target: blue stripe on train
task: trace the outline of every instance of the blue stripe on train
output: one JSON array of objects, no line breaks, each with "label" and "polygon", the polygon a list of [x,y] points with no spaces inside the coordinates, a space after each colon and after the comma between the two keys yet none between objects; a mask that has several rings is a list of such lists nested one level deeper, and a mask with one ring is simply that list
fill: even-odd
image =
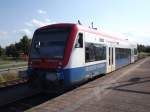
[{"label": "blue stripe on train", "polygon": [[116,59],[116,69],[117,69],[124,66],[129,64],[131,61],[131,59],[129,58],[123,58],[121,59]]},{"label": "blue stripe on train", "polygon": [[106,62],[104,63],[102,63],[88,66],[82,67],[73,68],[69,69],[65,69],[63,70],[64,82],[66,84],[71,84],[75,83],[79,81],[81,81],[85,79],[90,76],[96,76],[100,74],[106,73]]}]

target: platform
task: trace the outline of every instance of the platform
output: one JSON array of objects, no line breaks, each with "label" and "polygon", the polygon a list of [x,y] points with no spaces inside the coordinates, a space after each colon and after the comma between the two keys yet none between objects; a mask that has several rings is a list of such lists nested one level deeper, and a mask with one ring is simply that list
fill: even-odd
[{"label": "platform", "polygon": [[142,59],[135,63],[129,65],[114,72],[107,74],[107,75],[90,82],[73,90],[58,97],[48,101],[27,111],[28,112],[150,112],[150,57],[147,58],[143,59]]}]

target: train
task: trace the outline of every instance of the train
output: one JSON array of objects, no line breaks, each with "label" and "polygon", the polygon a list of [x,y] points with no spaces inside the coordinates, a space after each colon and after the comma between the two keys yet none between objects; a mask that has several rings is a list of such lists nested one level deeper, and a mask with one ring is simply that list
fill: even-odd
[{"label": "train", "polygon": [[49,25],[39,28],[35,31],[33,36],[29,55],[28,68],[28,76],[33,85],[41,88],[48,91],[57,90],[60,88],[67,88],[93,78],[94,77],[109,73],[120,68],[136,61],[138,53],[137,48],[137,43],[129,40],[121,38],[105,33],[102,31],[87,27],[79,24],[71,23],[60,23],[54,24]]}]

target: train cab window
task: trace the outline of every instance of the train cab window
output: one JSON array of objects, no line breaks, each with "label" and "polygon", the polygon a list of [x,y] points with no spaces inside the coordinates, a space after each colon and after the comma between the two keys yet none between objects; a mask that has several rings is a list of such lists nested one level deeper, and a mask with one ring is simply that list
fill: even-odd
[{"label": "train cab window", "polygon": [[75,46],[75,48],[83,48],[83,33],[79,33],[77,39]]}]

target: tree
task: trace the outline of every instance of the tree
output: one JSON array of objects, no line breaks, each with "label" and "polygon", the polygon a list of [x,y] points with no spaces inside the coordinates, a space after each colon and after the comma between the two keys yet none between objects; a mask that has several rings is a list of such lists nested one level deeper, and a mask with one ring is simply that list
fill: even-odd
[{"label": "tree", "polygon": [[143,45],[138,45],[138,51],[140,52],[144,52],[145,50],[145,46]]},{"label": "tree", "polygon": [[3,53],[3,49],[0,45],[0,55],[1,57]]},{"label": "tree", "polygon": [[31,43],[31,39],[29,39],[26,35],[24,36],[20,39],[20,42],[13,44],[10,45],[5,48],[5,54],[8,56],[17,57],[15,58],[19,57],[20,53],[24,53],[24,54],[28,55],[29,51],[29,48]]},{"label": "tree", "polygon": [[23,53],[28,55],[31,42],[31,38],[30,40],[26,35],[24,36],[23,37],[20,41],[20,46],[21,48],[20,49]]},{"label": "tree", "polygon": [[8,56],[17,57],[15,58],[19,57],[19,53],[16,48],[15,44],[11,44],[11,45],[6,47],[5,49],[5,51],[6,49],[5,54]]},{"label": "tree", "polygon": [[146,52],[149,52],[150,54],[150,46],[146,46]]},{"label": "tree", "polygon": [[146,46],[139,44],[138,47],[138,52],[149,52],[150,54],[150,46]]}]

